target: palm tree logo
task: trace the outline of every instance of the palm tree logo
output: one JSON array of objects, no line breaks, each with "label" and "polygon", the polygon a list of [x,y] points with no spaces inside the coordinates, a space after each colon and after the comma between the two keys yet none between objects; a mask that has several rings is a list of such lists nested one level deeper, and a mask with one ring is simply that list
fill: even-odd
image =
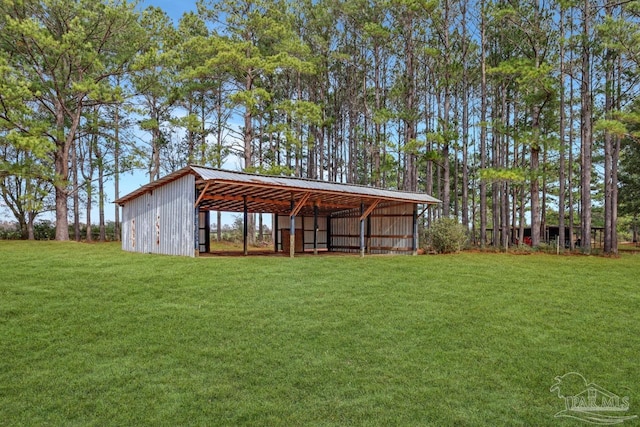
[{"label": "palm tree logo", "polygon": [[594,383],[589,383],[584,376],[576,372],[570,372],[564,375],[555,377],[555,383],[551,386],[550,391],[557,394],[558,398],[563,399],[565,404],[565,409],[555,414],[555,418],[564,417],[578,419],[592,424],[609,425],[620,424],[627,420],[637,418],[636,414],[628,417],[621,414],[629,410],[629,396],[621,397]]}]

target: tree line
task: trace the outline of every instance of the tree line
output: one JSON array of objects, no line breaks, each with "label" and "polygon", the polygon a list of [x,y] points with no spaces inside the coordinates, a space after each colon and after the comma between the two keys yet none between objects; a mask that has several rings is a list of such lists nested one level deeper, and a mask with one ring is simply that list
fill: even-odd
[{"label": "tree line", "polygon": [[525,241],[525,229],[531,227],[531,245],[541,245],[546,225],[558,225],[560,237],[568,230],[579,230],[582,252],[591,252],[591,227],[603,227],[605,253],[617,253],[618,214],[637,224],[638,206],[637,140],[640,45],[640,2],[633,0],[301,0],[198,0],[196,12],[187,12],[176,23],[161,9],[120,0],[5,0],[0,7],[0,189],[4,203],[17,220],[25,237],[32,236],[35,217],[49,208],[56,212],[56,239],[69,239],[69,219],[75,239],[80,239],[81,214],[90,225],[92,205],[99,204],[100,239],[104,239],[105,187],[111,184],[118,198],[120,180],[131,170],[144,168],[152,181],[191,162],[220,168],[230,159],[240,159],[244,170],[425,192],[443,201],[426,215],[426,223],[437,217],[456,217],[469,232],[472,243],[505,248]]}]

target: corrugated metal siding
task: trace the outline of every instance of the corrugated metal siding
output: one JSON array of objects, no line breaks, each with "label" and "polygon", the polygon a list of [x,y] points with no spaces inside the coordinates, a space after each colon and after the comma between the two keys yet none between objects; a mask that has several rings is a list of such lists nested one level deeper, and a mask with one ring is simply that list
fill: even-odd
[{"label": "corrugated metal siding", "polygon": [[193,207],[195,200],[195,179],[193,175],[187,175],[168,183],[127,202],[123,205],[122,244],[123,250],[135,252],[173,255],[194,256],[195,252],[195,212]]},{"label": "corrugated metal siding", "polygon": [[340,217],[331,217],[331,244],[330,246],[332,251],[341,252],[349,252],[354,253],[359,252],[360,244],[360,223],[359,218],[360,214],[359,210],[353,210],[349,212],[342,212]]},{"label": "corrugated metal siding", "polygon": [[[368,252],[375,254],[398,253],[412,253],[413,233],[413,204],[407,203],[378,207],[371,214],[368,219],[370,223],[368,227],[370,231],[369,237],[365,239]],[[360,241],[360,211],[355,210],[350,212],[345,212],[339,217],[331,217],[331,247],[333,251],[359,253]]]},{"label": "corrugated metal siding", "polygon": [[403,204],[392,206],[379,208],[375,210],[370,217],[371,225],[371,237],[369,243],[370,253],[411,253],[413,240],[413,204]]},{"label": "corrugated metal siding", "polygon": [[[304,216],[304,246],[305,250],[314,250],[314,245],[313,243],[314,239],[314,217],[310,216]],[[319,216],[317,220],[318,225],[317,240],[317,249],[327,249],[327,217]]]}]

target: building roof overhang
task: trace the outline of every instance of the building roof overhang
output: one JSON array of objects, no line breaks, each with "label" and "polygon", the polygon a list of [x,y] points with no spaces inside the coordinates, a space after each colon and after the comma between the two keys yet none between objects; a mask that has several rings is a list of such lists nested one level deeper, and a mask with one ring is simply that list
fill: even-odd
[{"label": "building roof overhang", "polygon": [[427,194],[383,189],[357,185],[281,176],[271,176],[215,169],[194,165],[190,165],[149,184],[115,201],[121,206],[143,194],[189,174],[194,175],[196,184],[196,199],[193,204],[205,210],[243,212],[246,206],[248,212],[263,213],[312,215],[316,209],[320,215],[338,211],[358,209],[374,205],[400,203],[409,203],[421,205],[433,205],[441,202]]}]

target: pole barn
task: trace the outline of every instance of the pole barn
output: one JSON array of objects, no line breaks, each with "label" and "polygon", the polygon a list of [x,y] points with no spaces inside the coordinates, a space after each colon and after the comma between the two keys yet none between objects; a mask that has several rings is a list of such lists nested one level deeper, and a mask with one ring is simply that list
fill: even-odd
[{"label": "pole barn", "polygon": [[247,214],[266,213],[273,214],[274,250],[293,256],[297,252],[312,252],[325,251],[359,253],[396,253],[417,254],[418,245],[418,218],[430,206],[441,202],[426,194],[379,189],[370,187],[305,179],[234,172],[191,165],[146,185],[114,202],[122,206],[122,250],[134,252],[189,256],[209,252],[209,215],[211,211],[244,213],[244,251],[246,255]]}]

